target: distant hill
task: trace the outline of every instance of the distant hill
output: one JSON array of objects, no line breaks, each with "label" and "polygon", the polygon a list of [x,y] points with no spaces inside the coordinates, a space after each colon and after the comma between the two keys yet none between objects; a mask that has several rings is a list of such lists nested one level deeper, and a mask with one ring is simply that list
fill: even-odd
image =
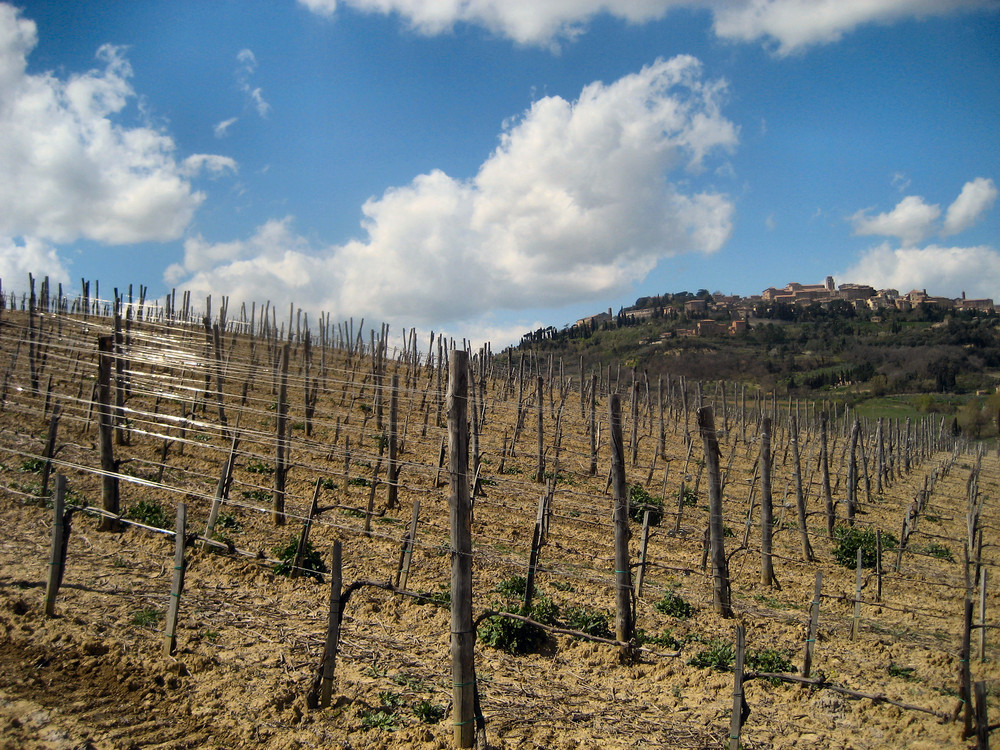
[{"label": "distant hill", "polygon": [[567,372],[577,373],[581,357],[585,371],[610,365],[634,368],[651,376],[668,375],[700,380],[743,381],[791,397],[838,400],[877,413],[890,402],[904,405],[904,411],[940,411],[982,436],[995,435],[1000,396],[994,393],[1000,383],[1000,318],[994,309],[950,308],[934,302],[876,310],[844,300],[796,304],[759,300],[741,310],[711,304],[712,295],[701,289],[698,294],[682,293],[639,299],[634,307],[590,317],[559,329],[551,326],[526,333],[513,351],[532,351],[562,359]]}]

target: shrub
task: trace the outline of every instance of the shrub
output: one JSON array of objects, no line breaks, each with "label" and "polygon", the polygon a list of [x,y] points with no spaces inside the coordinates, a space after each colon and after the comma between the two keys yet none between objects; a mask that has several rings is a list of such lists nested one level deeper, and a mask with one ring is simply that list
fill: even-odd
[{"label": "shrub", "polygon": [[[299,543],[299,537],[293,535],[284,546],[279,545],[273,548],[273,552],[279,561],[274,568],[275,574],[287,576],[291,575],[292,570]],[[322,583],[323,579],[322,574],[328,570],[319,552],[313,548],[312,541],[306,540],[305,553],[301,562],[300,567],[302,574],[316,579]]]},{"label": "shrub", "polygon": [[668,591],[663,596],[654,606],[655,610],[661,613],[677,619],[686,619],[690,617],[693,612],[693,606],[673,591]]},{"label": "shrub", "polygon": [[662,519],[664,508],[662,499],[652,497],[641,485],[632,485],[629,490],[629,506],[631,519],[643,523],[645,511],[650,510],[650,525],[655,526],[659,525]]},{"label": "shrub", "polygon": [[[874,567],[876,562],[876,530],[870,527],[865,528],[839,526],[835,529],[834,536],[836,543],[832,551],[835,559],[840,565],[851,568],[857,565],[857,550],[862,549],[862,567]],[[897,540],[890,533],[882,533],[882,546],[883,550],[897,546]]]},{"label": "shrub", "polygon": [[166,529],[174,525],[161,504],[158,500],[141,500],[136,503],[129,506],[125,512],[124,517],[152,527]]},{"label": "shrub", "polygon": [[575,607],[567,610],[566,615],[566,624],[571,629],[578,630],[596,637],[611,638],[612,634],[609,626],[607,614],[585,607]]}]

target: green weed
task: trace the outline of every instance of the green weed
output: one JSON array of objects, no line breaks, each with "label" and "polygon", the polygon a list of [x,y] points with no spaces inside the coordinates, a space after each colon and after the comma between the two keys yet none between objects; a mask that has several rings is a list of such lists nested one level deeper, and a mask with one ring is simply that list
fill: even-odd
[{"label": "green weed", "polygon": [[[293,535],[285,545],[276,546],[271,550],[279,561],[273,568],[276,575],[290,576],[299,544],[299,537]],[[322,574],[328,570],[319,552],[314,549],[311,540],[306,540],[305,553],[301,562],[301,573],[322,582],[323,578]]]},{"label": "green weed", "polygon": [[673,591],[667,591],[659,601],[654,604],[654,608],[661,613],[677,619],[686,619],[690,617],[693,612],[693,606]]},{"label": "green weed", "polygon": [[159,501],[154,499],[148,500],[143,499],[129,506],[126,510],[124,517],[152,527],[166,529],[175,525]]}]

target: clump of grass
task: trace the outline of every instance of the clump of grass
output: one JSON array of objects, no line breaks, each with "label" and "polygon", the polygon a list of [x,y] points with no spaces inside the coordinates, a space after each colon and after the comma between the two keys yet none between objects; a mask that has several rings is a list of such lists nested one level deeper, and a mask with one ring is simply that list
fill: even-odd
[{"label": "clump of grass", "polygon": [[127,507],[124,517],[152,527],[166,529],[174,525],[160,502],[155,499],[143,499]]},{"label": "clump of grass", "polygon": [[445,712],[445,708],[440,705],[432,703],[425,699],[418,702],[413,705],[413,712],[422,723],[429,724],[434,724],[438,723],[444,718]]},{"label": "clump of grass", "polygon": [[386,708],[395,708],[403,704],[403,700],[401,695],[394,691],[383,691],[379,693],[379,697],[381,705]]},{"label": "clump of grass", "polygon": [[251,460],[246,464],[245,468],[248,473],[267,475],[270,475],[274,473],[274,466],[259,460]]},{"label": "clump of grass", "polygon": [[443,583],[439,585],[439,591],[435,592],[420,592],[420,596],[416,600],[416,604],[425,604],[429,603],[444,607],[450,608],[451,602],[450,584]]},{"label": "clump of grass", "polygon": [[659,601],[654,604],[654,608],[661,613],[677,619],[686,619],[690,617],[693,612],[693,606],[674,591],[667,591]]},{"label": "clump of grass", "polygon": [[662,499],[653,497],[640,485],[632,485],[629,490],[629,503],[630,517],[637,522],[643,522],[645,511],[650,510],[650,525],[655,526],[659,525],[663,517],[664,508]]},{"label": "clump of grass", "polygon": [[696,507],[698,498],[694,489],[690,486],[685,486],[683,491],[682,500],[682,507]]},{"label": "clump of grass", "polygon": [[[834,530],[835,545],[832,552],[835,559],[840,565],[851,568],[855,567],[857,563],[857,550],[862,549],[862,567],[870,568],[875,566],[877,553],[876,530],[870,526],[866,528],[839,526]],[[881,533],[883,550],[896,547],[897,539],[889,533]]]},{"label": "clump of grass", "polygon": [[363,477],[352,477],[347,481],[347,485],[349,486],[370,487],[370,482],[367,478]]},{"label": "clump of grass", "polygon": [[669,629],[665,630],[660,636],[649,635],[644,629],[637,629],[635,637],[636,643],[641,646],[648,644],[661,646],[672,650],[676,650],[680,648],[682,644],[672,633]]},{"label": "clump of grass", "polygon": [[400,673],[392,676],[392,682],[397,685],[404,687],[412,691],[421,691],[425,689],[424,680],[414,675],[404,673]]},{"label": "clump of grass", "polygon": [[363,730],[376,729],[390,732],[398,730],[398,717],[396,713],[381,709],[376,710],[365,710],[361,712],[360,717]]},{"label": "clump of grass", "polygon": [[927,548],[927,553],[935,558],[945,560],[950,562],[954,562],[954,557],[949,547],[932,541]]},{"label": "clump of grass", "polygon": [[914,667],[906,667],[898,665],[894,663],[890,663],[888,670],[888,674],[892,677],[900,678],[906,680],[910,680],[914,679],[914,672],[916,671]]},{"label": "clump of grass", "polygon": [[735,650],[732,644],[727,641],[717,639],[709,642],[706,648],[690,659],[687,663],[698,668],[709,668],[718,671],[730,671],[733,667],[735,656]]},{"label": "clump of grass", "polygon": [[[286,544],[277,546],[272,550],[279,562],[274,566],[274,572],[279,575],[290,576],[292,571],[299,543],[299,536],[292,536]],[[312,577],[321,582],[323,581],[323,574],[328,570],[319,552],[314,549],[311,541],[307,539],[304,555],[300,565],[301,574]]]},{"label": "clump of grass", "polygon": [[132,624],[138,627],[151,627],[157,623],[163,616],[163,612],[159,610],[151,608],[144,608],[133,613],[132,620]]},{"label": "clump of grass", "polygon": [[[748,652],[745,659],[745,667],[750,670],[769,673],[793,673],[798,670],[785,655],[775,649],[765,649],[755,652]],[[768,678],[773,685],[781,684],[781,680],[777,678]]]},{"label": "clump of grass", "polygon": [[515,575],[499,582],[494,590],[498,593],[509,598],[523,597],[525,593],[527,585],[527,579],[523,576]]},{"label": "clump of grass", "polygon": [[[478,631],[479,640],[485,645],[513,654],[522,654],[531,652],[545,642],[547,632],[533,624],[501,616],[492,616],[484,620]],[[559,609],[548,597],[540,596],[527,611],[522,606],[512,613],[529,617],[540,623],[548,625],[555,624]]]},{"label": "clump of grass", "polygon": [[596,637],[607,638],[612,637],[607,614],[584,606],[567,609],[565,617],[566,623],[569,628],[583,632]]},{"label": "clump of grass", "polygon": [[252,489],[250,490],[242,490],[240,494],[243,498],[252,502],[266,502],[271,496],[271,492],[263,489]]},{"label": "clump of grass", "polygon": [[23,473],[40,473],[44,467],[46,462],[45,459],[39,458],[26,458],[21,463],[18,470]]}]

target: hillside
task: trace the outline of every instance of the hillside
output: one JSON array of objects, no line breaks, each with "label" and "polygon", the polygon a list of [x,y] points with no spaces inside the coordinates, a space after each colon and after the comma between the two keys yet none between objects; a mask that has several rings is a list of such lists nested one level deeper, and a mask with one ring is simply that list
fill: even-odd
[{"label": "hillside", "polygon": [[[278,339],[270,327],[160,320],[125,320],[111,380],[117,413],[113,471],[101,471],[98,420],[98,335],[114,332],[112,319],[63,311],[34,315],[5,311],[0,329],[4,377],[0,512],[5,535],[0,560],[0,748],[451,747],[450,573],[446,368],[409,338],[373,335],[374,353],[363,336]],[[743,748],[966,748],[959,699],[963,664],[984,684],[990,717],[1000,716],[995,631],[966,631],[963,602],[983,589],[987,621],[1000,603],[991,584],[999,548],[979,532],[999,525],[1000,456],[940,427],[938,419],[858,423],[857,460],[851,463],[853,415],[831,414],[827,452],[838,539],[853,496],[856,530],[882,533],[882,564],[864,569],[857,635],[852,637],[856,580],[852,552],[828,535],[818,409],[781,400],[743,380],[741,395],[710,381],[658,393],[624,366],[589,390],[539,357],[474,357],[476,427],[472,451],[482,465],[472,524],[473,612],[519,609],[540,497],[549,493],[546,543],[541,546],[531,618],[589,639],[482,619],[475,649],[476,676],[488,741],[495,748],[718,748],[729,734],[733,694],[733,644],[737,623],[746,627],[748,671],[785,674],[746,682],[747,717],[740,736]],[[640,520],[643,503],[662,517],[650,532],[630,658],[613,642],[616,575],[609,488],[609,400],[616,389],[622,401],[626,480]],[[732,592],[732,618],[718,614],[703,541],[709,522],[710,480],[694,414],[699,392],[715,414],[721,461],[724,541]],[[64,577],[52,618],[44,615],[54,498],[40,486],[51,434],[54,471],[65,475],[72,514]],[[353,591],[344,612],[330,707],[316,708],[307,699],[320,666],[329,611],[331,546],[343,544],[343,586]],[[201,534],[217,493],[225,495],[211,548],[190,537],[174,654],[162,654],[175,551],[174,518],[183,501],[190,534]],[[762,583],[760,433],[763,417],[773,418],[774,584]],[[118,484],[122,530],[102,532],[90,508],[102,506],[107,478]],[[309,519],[312,549],[294,580],[275,571]],[[394,586],[402,544],[417,500],[419,517],[408,583]],[[275,514],[278,431],[287,408],[282,524]],[[630,580],[638,587],[641,522],[631,521]],[[239,432],[231,488],[219,489],[234,431]],[[806,642],[814,643],[810,686],[800,685]],[[399,454],[397,481],[388,484],[391,447]],[[807,635],[813,600],[818,603],[818,633]],[[973,632],[973,659],[961,651],[965,632]],[[396,422],[392,422],[393,374],[399,377]],[[971,562],[963,561],[973,511]],[[286,386],[282,388],[282,351],[289,352]],[[799,481],[805,513],[796,511]]]},{"label": "hillside", "polygon": [[[733,335],[725,332],[732,320],[730,311],[695,315],[685,312],[685,303],[693,299],[689,293],[637,300],[636,306],[609,319],[578,325],[541,329],[525,334],[515,351],[531,351],[561,359],[576,372],[582,359],[585,369],[620,365],[656,376],[682,376],[694,380],[721,380],[754,384],[785,396],[849,405],[868,417],[943,415],[976,438],[996,437],[1000,398],[984,398],[1000,385],[1000,318],[995,312],[947,310],[934,304],[922,304],[909,311],[857,309],[843,302],[803,306],[757,303],[745,329]],[[714,319],[720,330],[701,335],[691,335],[698,321]]]}]

